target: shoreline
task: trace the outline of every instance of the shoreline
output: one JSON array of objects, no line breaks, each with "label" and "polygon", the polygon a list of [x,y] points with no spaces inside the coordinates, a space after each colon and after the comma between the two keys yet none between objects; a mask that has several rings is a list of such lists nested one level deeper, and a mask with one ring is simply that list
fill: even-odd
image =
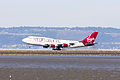
[{"label": "shoreline", "polygon": [[62,55],[60,56],[65,55],[71,55],[75,56],[73,55],[78,56],[76,55],[81,56],[120,56],[120,50],[61,50],[59,51],[55,50],[51,50],[37,49],[0,49],[0,55]]}]

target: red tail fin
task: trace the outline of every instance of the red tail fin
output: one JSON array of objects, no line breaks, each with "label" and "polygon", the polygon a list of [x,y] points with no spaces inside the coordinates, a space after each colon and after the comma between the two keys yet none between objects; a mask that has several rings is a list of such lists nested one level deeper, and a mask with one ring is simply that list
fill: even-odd
[{"label": "red tail fin", "polygon": [[81,41],[84,45],[93,44],[97,36],[98,32],[93,32],[92,34],[87,37],[83,40]]}]

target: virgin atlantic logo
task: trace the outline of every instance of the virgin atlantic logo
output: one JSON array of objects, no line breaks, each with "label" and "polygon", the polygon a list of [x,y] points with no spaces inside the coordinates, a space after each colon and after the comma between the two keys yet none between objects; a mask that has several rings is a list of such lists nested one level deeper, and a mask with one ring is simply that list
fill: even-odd
[{"label": "virgin atlantic logo", "polygon": [[88,36],[87,41],[89,43],[90,43],[96,39],[94,38],[89,38]]}]

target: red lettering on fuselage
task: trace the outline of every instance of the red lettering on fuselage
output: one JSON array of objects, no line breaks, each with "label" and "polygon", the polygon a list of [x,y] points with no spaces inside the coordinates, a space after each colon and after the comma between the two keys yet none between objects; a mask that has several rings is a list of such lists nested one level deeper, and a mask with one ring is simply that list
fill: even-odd
[{"label": "red lettering on fuselage", "polygon": [[39,42],[43,42],[44,40],[44,38],[34,38],[34,41]]},{"label": "red lettering on fuselage", "polygon": [[60,41],[58,40],[53,39],[41,38],[34,38],[34,41],[37,42],[45,42],[56,43],[60,43]]}]

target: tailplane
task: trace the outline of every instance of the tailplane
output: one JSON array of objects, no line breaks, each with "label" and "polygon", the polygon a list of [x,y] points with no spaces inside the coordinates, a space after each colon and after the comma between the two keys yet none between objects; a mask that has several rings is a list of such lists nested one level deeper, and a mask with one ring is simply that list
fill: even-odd
[{"label": "tailplane", "polygon": [[91,34],[83,40],[81,42],[86,46],[94,45],[94,42],[98,34],[98,32],[94,32]]}]

